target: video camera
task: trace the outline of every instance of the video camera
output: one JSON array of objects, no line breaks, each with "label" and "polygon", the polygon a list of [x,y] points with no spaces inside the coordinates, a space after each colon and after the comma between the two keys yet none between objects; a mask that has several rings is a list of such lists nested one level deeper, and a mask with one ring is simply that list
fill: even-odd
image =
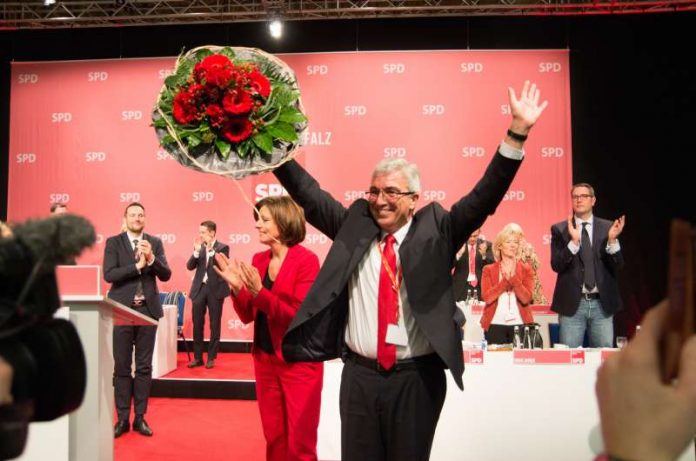
[{"label": "video camera", "polygon": [[82,250],[95,242],[95,231],[90,222],[80,216],[65,214],[44,219],[27,221],[14,227],[12,237],[0,239],[0,356],[14,369],[11,386],[12,404],[0,405],[0,459],[9,459],[19,456],[25,448],[29,421],[49,421],[73,411],[81,405],[86,387],[86,362],[80,339],[74,326],[69,321],[53,317],[60,304],[55,271],[55,265],[71,263]]}]

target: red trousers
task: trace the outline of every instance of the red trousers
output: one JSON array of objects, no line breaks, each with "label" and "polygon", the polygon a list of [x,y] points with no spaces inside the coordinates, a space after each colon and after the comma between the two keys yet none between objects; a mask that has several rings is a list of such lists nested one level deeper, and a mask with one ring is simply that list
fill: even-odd
[{"label": "red trousers", "polygon": [[296,363],[286,363],[275,356],[256,350],[254,354],[257,399],[266,443],[266,460],[271,461],[316,461],[317,429],[318,429],[323,381],[323,363],[302,362]]}]

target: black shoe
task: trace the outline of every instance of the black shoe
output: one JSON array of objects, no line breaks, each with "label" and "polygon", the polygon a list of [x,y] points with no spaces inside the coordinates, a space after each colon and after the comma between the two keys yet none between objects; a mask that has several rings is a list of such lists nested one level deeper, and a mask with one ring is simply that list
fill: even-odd
[{"label": "black shoe", "polygon": [[189,368],[193,368],[198,367],[203,365],[203,361],[198,359],[196,359],[192,361],[187,365],[188,367]]},{"label": "black shoe", "polygon": [[136,418],[133,422],[133,430],[145,436],[152,436],[153,434],[152,430],[144,419],[145,418]]},{"label": "black shoe", "polygon": [[211,359],[209,358],[206,363],[205,367],[208,369],[209,369],[213,368],[215,363],[214,359]]},{"label": "black shoe", "polygon": [[118,438],[119,437],[130,430],[130,425],[128,421],[129,420],[118,420],[114,427],[114,438]]}]

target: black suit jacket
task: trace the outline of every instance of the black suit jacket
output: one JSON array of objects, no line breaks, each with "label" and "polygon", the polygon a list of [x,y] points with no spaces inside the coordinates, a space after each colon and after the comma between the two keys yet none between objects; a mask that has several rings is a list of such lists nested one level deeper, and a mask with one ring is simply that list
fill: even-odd
[{"label": "black suit jacket", "polygon": [[[554,291],[552,305],[552,310],[562,315],[571,316],[575,314],[579,306],[582,290],[584,271],[583,263],[579,252],[573,255],[567,246],[570,239],[567,221],[552,225],[551,260],[552,269],[558,274]],[[592,245],[595,262],[595,276],[603,310],[608,314],[613,314],[623,308],[617,281],[617,271],[623,267],[624,261],[622,250],[612,255],[606,252],[609,228],[613,225],[611,221],[593,216]]]},{"label": "black suit jacket", "polygon": [[[469,273],[469,247],[467,242],[464,252],[460,258],[456,261],[453,276],[453,285],[455,300],[461,301],[466,299],[467,290],[469,287],[467,280]],[[478,298],[481,299],[480,290],[483,267],[494,262],[494,257],[492,251],[492,246],[491,242],[487,241],[487,250],[484,259],[478,250],[479,245],[486,240],[477,239],[475,246],[476,250],[475,263],[475,269],[476,277],[478,282],[476,288],[478,294]]]},{"label": "black suit jacket", "polygon": [[[415,320],[436,352],[450,370],[459,387],[463,389],[462,376],[464,367],[459,328],[454,319],[456,308],[452,290],[451,272],[457,250],[474,230],[480,227],[487,217],[494,212],[509,186],[521,162],[506,158],[496,153],[482,178],[470,193],[454,204],[449,212],[436,202],[430,203],[415,213],[411,227],[399,250],[408,297]],[[296,161],[290,161],[273,172],[293,198],[304,209],[307,221],[334,241],[322,268],[283,340],[283,354],[288,361],[321,361],[340,357],[344,350],[344,333],[348,311],[348,283],[358,264],[380,233],[380,229],[370,213],[367,200],[358,199],[348,209],[319,187],[318,183]]]},{"label": "black suit jacket", "polygon": [[[210,293],[214,294],[217,298],[222,299],[230,294],[230,290],[226,282],[220,278],[214,269],[214,260],[212,256],[206,265],[206,248],[204,243],[199,250],[199,257],[197,258],[192,254],[187,262],[186,266],[188,270],[196,269],[192,284],[189,298],[194,299],[197,295],[201,287],[204,275],[207,271],[208,277],[207,282]],[[222,253],[229,258],[229,246],[216,240],[213,249],[215,253]]]},{"label": "black suit jacket", "polygon": [[142,280],[143,290],[146,300],[146,305],[151,317],[157,320],[163,316],[156,279],[163,281],[170,280],[171,272],[166,260],[161,240],[154,236],[144,233],[142,238],[150,242],[155,259],[153,264],[142,269],[142,273],[138,271],[131,244],[126,232],[108,238],[106,242],[103,266],[105,280],[112,284],[107,296],[128,307],[132,305],[136,290],[138,280]]}]

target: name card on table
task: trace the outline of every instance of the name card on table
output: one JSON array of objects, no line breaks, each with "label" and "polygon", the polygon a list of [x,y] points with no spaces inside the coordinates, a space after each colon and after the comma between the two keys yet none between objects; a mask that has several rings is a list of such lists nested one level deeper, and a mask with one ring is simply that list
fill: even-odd
[{"label": "name card on table", "polygon": [[543,304],[540,304],[536,305],[530,305],[529,308],[533,313],[535,315],[556,315],[556,313],[551,310],[551,306],[546,304],[542,305]]},{"label": "name card on table", "polygon": [[618,349],[604,349],[602,350],[601,351],[601,363],[602,363],[611,355],[619,351]]},{"label": "name card on table", "polygon": [[477,303],[471,305],[471,311],[472,315],[482,315],[485,305],[485,303]]},{"label": "name card on table", "polygon": [[532,364],[560,364],[581,365],[585,363],[585,351],[581,350],[538,350],[513,350],[513,363],[527,365]]},{"label": "name card on table", "polygon": [[484,364],[484,352],[481,350],[466,350],[462,353],[464,353],[464,362],[467,364]]},{"label": "name card on table", "polygon": [[101,267],[96,265],[73,265],[69,266],[57,266],[56,270],[59,292],[61,296],[68,296],[75,297],[83,296],[88,297],[101,296]]}]

